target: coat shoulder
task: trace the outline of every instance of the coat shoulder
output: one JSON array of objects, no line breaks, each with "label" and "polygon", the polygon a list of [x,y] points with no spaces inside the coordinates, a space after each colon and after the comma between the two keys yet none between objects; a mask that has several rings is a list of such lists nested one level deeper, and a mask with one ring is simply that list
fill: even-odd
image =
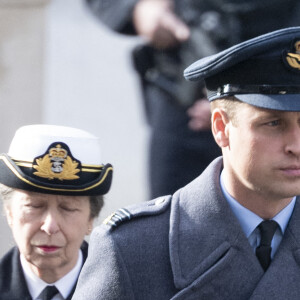
[{"label": "coat shoulder", "polygon": [[8,251],[0,260],[0,286],[2,286],[2,283],[5,282],[8,278],[7,274],[11,274],[13,268],[13,264],[14,262],[17,258],[19,253],[16,247],[14,247]]},{"label": "coat shoulder", "polygon": [[0,260],[0,300],[9,300],[22,299],[26,300],[31,299],[25,280],[22,270],[20,261],[19,256],[20,258],[20,253],[17,247],[14,247],[6,253]]},{"label": "coat shoulder", "polygon": [[161,214],[166,211],[169,207],[171,202],[172,197],[170,195],[164,196],[148,201],[134,205],[119,209],[109,216],[103,221],[103,224],[110,226],[111,229],[114,229],[124,223],[129,222],[141,217],[154,216]]}]

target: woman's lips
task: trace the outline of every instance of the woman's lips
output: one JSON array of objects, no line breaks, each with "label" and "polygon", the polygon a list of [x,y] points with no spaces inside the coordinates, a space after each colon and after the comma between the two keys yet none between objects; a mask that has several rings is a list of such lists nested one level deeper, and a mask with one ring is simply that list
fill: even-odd
[{"label": "woman's lips", "polygon": [[50,253],[54,252],[60,248],[61,247],[55,246],[49,245],[51,246],[46,245],[42,245],[37,247],[42,250],[44,252]]}]

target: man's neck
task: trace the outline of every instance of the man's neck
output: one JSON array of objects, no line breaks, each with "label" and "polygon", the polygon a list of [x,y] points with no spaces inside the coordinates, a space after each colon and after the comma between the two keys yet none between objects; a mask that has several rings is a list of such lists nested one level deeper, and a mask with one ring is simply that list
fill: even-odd
[{"label": "man's neck", "polygon": [[273,195],[269,193],[264,193],[244,186],[241,189],[241,183],[237,179],[233,181],[229,175],[224,172],[224,184],[228,193],[242,205],[263,219],[272,219],[276,215],[290,203],[293,197],[281,198],[276,195]]},{"label": "man's neck", "polygon": [[234,198],[242,205],[259,216],[263,219],[271,219],[275,216],[291,202],[292,198],[289,198],[281,199],[278,201],[270,201],[267,199],[255,199],[257,200],[251,199],[246,199],[241,197],[237,198],[233,195]]}]

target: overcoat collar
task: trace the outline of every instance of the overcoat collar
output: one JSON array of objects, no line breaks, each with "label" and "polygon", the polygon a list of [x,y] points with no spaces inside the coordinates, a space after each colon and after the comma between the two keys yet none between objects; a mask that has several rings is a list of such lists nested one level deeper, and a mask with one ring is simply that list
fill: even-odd
[{"label": "overcoat collar", "polygon": [[297,197],[297,201],[291,218],[288,226],[285,232],[283,239],[265,276],[261,280],[257,286],[251,298],[257,300],[270,299],[274,300],[289,299],[293,300],[299,298],[300,290],[299,281],[300,283],[300,210],[299,197]]},{"label": "overcoat collar", "polygon": [[[177,192],[173,197],[170,221],[170,232],[169,236],[170,248],[170,257],[174,278],[175,286],[182,291],[173,299],[194,299],[196,289],[202,292],[196,296],[214,295],[215,299],[225,299],[226,293],[230,299],[249,299],[255,290],[260,287],[261,279],[274,278],[270,275],[278,263],[277,257],[289,263],[294,263],[293,271],[297,270],[300,277],[298,262],[300,263],[300,239],[300,209],[297,201],[291,221],[277,254],[268,271],[264,273],[243,232],[238,221],[232,212],[220,188],[219,179],[222,166],[222,159],[218,158],[207,168],[203,174],[187,186]],[[294,254],[293,258],[286,261],[286,256],[291,257],[291,250]]]},{"label": "overcoat collar", "polygon": [[32,299],[27,287],[20,260],[20,253],[17,247],[14,247],[11,251],[11,262],[10,260],[11,266],[7,265],[7,269],[3,270],[4,272],[8,271],[7,277],[3,279],[6,286],[6,290],[1,291],[1,295],[0,299],[9,300],[15,300],[19,299],[30,300]]}]

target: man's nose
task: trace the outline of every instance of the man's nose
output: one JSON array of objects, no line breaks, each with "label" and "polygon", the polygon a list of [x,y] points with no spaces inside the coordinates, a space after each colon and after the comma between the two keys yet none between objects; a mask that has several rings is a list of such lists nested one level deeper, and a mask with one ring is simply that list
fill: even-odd
[{"label": "man's nose", "polygon": [[60,229],[58,221],[58,214],[55,212],[50,210],[45,213],[42,226],[41,225],[41,230],[48,234],[46,235],[51,235],[57,233]]},{"label": "man's nose", "polygon": [[300,157],[300,126],[297,126],[290,130],[287,135],[287,140],[285,149],[287,153],[296,155]]}]

